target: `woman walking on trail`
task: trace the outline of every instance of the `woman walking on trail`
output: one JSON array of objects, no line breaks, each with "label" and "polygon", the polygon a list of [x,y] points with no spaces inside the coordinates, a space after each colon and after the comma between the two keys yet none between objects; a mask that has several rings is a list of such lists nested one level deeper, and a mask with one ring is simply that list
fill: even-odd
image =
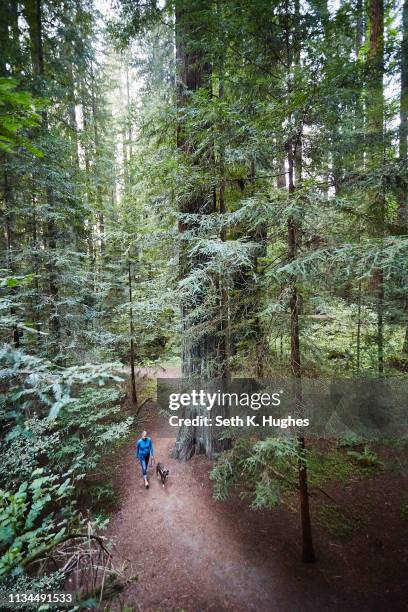
[{"label": "woman walking on trail", "polygon": [[141,467],[145,485],[146,488],[149,488],[149,484],[147,476],[147,469],[149,464],[150,456],[153,460],[154,456],[154,451],[152,441],[147,435],[147,431],[142,431],[142,437],[136,442],[136,458],[140,460]]}]

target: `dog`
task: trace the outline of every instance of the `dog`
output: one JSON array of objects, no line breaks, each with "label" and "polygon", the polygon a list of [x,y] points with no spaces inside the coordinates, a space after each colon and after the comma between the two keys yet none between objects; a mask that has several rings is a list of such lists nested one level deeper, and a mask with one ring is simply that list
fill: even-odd
[{"label": "dog", "polygon": [[169,470],[164,468],[164,467],[161,463],[157,463],[156,470],[156,472],[157,478],[161,480],[162,486],[164,489],[166,480],[168,478],[169,474]]}]

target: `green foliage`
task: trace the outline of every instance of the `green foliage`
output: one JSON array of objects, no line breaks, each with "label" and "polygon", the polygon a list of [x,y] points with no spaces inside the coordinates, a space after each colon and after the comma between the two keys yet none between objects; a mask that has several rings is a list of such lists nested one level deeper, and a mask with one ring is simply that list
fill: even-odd
[{"label": "green foliage", "polygon": [[210,477],[214,482],[214,495],[216,499],[222,500],[226,499],[233,485],[239,485],[245,496],[250,497],[252,508],[273,507],[282,501],[284,494],[296,490],[296,468],[299,455],[296,440],[285,440],[274,438],[270,438],[254,443],[247,439],[242,438],[237,440],[232,450],[221,454],[211,472]]},{"label": "green foliage", "polygon": [[61,409],[71,403],[73,399],[70,394],[71,389],[76,385],[97,384],[102,385],[108,380],[119,382],[123,379],[114,372],[115,364],[90,364],[66,368],[62,371],[49,361],[12,349],[10,345],[5,345],[0,351],[0,365],[4,366],[0,373],[0,380],[8,386],[8,396],[9,408],[13,407],[12,418],[17,416],[16,411],[20,412],[38,410],[43,414],[47,409],[49,419],[53,420],[57,417]]},{"label": "green foliage", "polygon": [[[18,577],[37,555],[47,556],[69,533],[81,530],[82,521],[76,503],[83,490],[89,489],[89,480],[98,468],[100,461],[122,440],[126,438],[133,420],[122,416],[119,403],[120,391],[117,385],[122,379],[115,374],[111,365],[74,366],[63,369],[46,360],[30,356],[6,346],[1,352],[0,361],[3,368],[0,372],[3,396],[0,408],[0,427],[2,431],[0,451],[5,459],[0,470],[1,501],[0,516],[0,574]],[[106,520],[98,519],[99,528],[106,526]]]},{"label": "green foliage", "polygon": [[37,156],[42,156],[43,154],[38,148],[33,145],[28,137],[24,136],[22,132],[26,131],[30,128],[37,127],[40,123],[41,118],[37,111],[45,104],[33,98],[30,92],[24,91],[18,89],[18,80],[11,78],[0,77],[0,150],[9,153],[17,146],[26,148],[31,153]]},{"label": "green foliage", "polygon": [[120,442],[126,439],[133,421],[132,417],[123,418],[118,400],[120,395],[118,388],[108,389],[87,389],[62,410],[58,422],[58,428],[61,440],[59,446],[54,455],[56,466],[64,467],[74,462],[79,472],[87,472],[95,470],[101,457],[105,454],[108,447],[111,451]]},{"label": "green foliage", "polygon": [[378,457],[376,453],[370,449],[366,444],[362,452],[356,451],[348,451],[348,456],[352,458],[355,462],[363,466],[371,468],[378,468],[384,465],[382,461]]},{"label": "green foliage", "polygon": [[325,450],[311,449],[309,456],[309,476],[311,485],[321,486],[330,481],[341,483],[345,483],[350,480],[361,477],[364,472],[358,472],[353,464],[352,460],[347,455],[344,451],[339,451],[335,448]]},{"label": "green foliage", "polygon": [[210,479],[214,481],[214,497],[220,501],[225,501],[229,494],[231,487],[241,481],[245,468],[245,464],[251,449],[251,444],[246,439],[239,439],[236,443],[232,451],[222,453],[213,467],[210,473]]},{"label": "green foliage", "polygon": [[[38,465],[39,460],[48,457],[55,457],[60,446],[61,438],[60,431],[56,429],[54,424],[47,419],[34,416],[23,421],[19,419],[15,426],[9,429],[1,446],[4,459],[1,464],[0,471],[0,481],[3,486],[15,487],[23,480],[27,480]],[[69,464],[64,467],[68,469]]]},{"label": "green foliage", "polygon": [[364,439],[360,436],[354,433],[350,433],[350,434],[340,437],[337,442],[337,447],[341,449],[342,448],[350,448],[362,446],[364,443]]},{"label": "green foliage", "polygon": [[73,508],[72,494],[73,487],[68,473],[59,477],[55,475],[49,476],[42,468],[38,468],[32,472],[30,480],[22,482],[16,491],[1,491],[0,522],[0,576],[10,572],[15,576],[22,572],[22,568],[41,553],[45,553],[62,541],[68,530],[77,520]]},{"label": "green foliage", "polygon": [[309,483],[311,487],[322,487],[328,483],[335,483],[339,486],[363,478],[372,476],[374,469],[384,465],[366,445],[362,452],[345,450],[352,445],[361,444],[361,439],[351,439],[338,446],[333,444],[324,449],[312,444],[304,455],[299,452],[296,439],[267,438],[261,441],[254,442],[246,438],[238,438],[234,444],[233,449],[222,453],[218,456],[210,475],[213,482],[214,498],[224,501],[235,485],[243,496],[249,499],[253,508],[271,508],[281,503],[286,503],[298,488],[297,469],[299,459],[306,461]]},{"label": "green foliage", "polygon": [[98,521],[98,528],[102,529],[104,525],[107,525],[109,521],[108,514],[110,512],[118,506],[118,497],[116,491],[110,482],[105,484],[95,485],[87,488],[87,504],[94,514],[97,512],[96,516]]}]

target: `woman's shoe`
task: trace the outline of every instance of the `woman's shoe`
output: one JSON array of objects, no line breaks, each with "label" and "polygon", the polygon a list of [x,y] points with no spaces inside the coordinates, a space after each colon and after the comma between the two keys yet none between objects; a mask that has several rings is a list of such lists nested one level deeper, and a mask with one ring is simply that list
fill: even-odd
[{"label": "woman's shoe", "polygon": [[145,479],[145,488],[148,489],[149,488],[149,484],[147,479]]}]

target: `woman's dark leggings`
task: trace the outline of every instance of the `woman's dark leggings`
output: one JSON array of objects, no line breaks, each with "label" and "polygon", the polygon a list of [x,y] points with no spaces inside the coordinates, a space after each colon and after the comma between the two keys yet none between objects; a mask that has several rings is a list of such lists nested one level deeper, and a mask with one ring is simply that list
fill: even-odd
[{"label": "woman's dark leggings", "polygon": [[147,476],[147,469],[149,464],[150,456],[151,455],[147,455],[145,456],[141,456],[139,457],[142,471],[143,478]]}]

